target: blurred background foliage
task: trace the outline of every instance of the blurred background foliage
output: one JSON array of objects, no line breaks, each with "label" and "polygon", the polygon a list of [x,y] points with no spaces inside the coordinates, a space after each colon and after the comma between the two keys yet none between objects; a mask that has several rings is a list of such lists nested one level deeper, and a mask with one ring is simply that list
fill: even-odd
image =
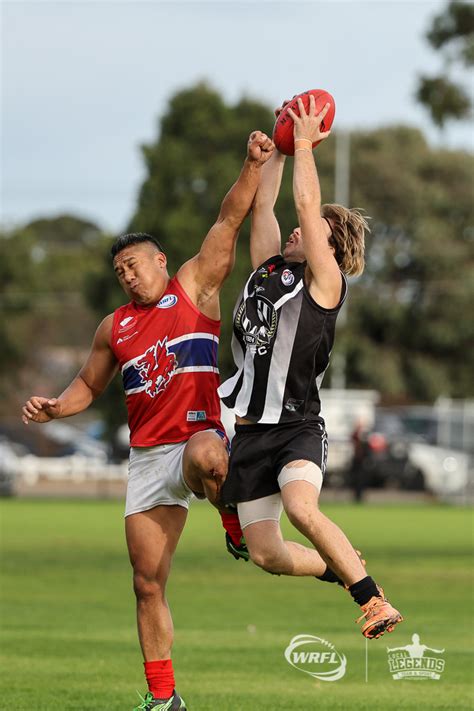
[{"label": "blurred background foliage", "polygon": [[[472,359],[473,325],[470,317],[473,293],[473,156],[463,151],[450,151],[428,145],[420,130],[405,126],[394,126],[351,133],[350,204],[364,208],[371,217],[372,232],[367,241],[366,269],[362,277],[351,282],[347,321],[340,325],[336,349],[346,354],[347,387],[378,389],[385,403],[431,402],[438,396],[473,397]],[[100,319],[127,300],[115,279],[109,254],[113,236],[104,233],[95,225],[70,214],[38,220],[1,233],[0,294],[2,305],[0,326],[2,415],[33,393],[56,396],[80,367]],[[198,251],[204,237],[216,218],[222,199],[240,171],[245,154],[247,136],[255,127],[271,133],[274,117],[269,107],[247,97],[231,107],[210,85],[200,83],[174,95],[157,128],[156,141],[141,148],[147,174],[137,196],[136,209],[124,231],[147,231],[159,239],[168,255],[170,274]],[[236,266],[222,293],[221,376],[226,377],[233,370],[230,349],[231,315],[236,297],[249,272],[249,220],[240,233]],[[334,202],[336,131],[316,155],[324,202]],[[110,436],[126,418],[118,377],[99,402]],[[284,238],[296,224],[291,185],[292,162],[289,158],[276,211]],[[325,385],[331,384],[329,371]]]},{"label": "blurred background foliage", "polygon": [[[441,13],[434,18],[426,34],[426,38],[431,48],[439,53],[443,61],[443,70],[435,76],[423,75],[419,77],[416,95],[417,100],[427,109],[433,122],[441,128],[451,119],[460,120],[469,118],[472,114],[473,95],[472,90],[472,70],[474,63],[474,3],[457,0],[452,0]],[[460,78],[463,72],[467,72],[469,85]]]}]

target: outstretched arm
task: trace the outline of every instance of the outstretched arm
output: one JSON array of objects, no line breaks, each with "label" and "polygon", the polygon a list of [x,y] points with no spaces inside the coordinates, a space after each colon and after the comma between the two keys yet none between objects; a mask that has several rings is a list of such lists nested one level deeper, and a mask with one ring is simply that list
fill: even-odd
[{"label": "outstretched arm", "polygon": [[113,316],[109,315],[102,322],[97,329],[89,356],[78,374],[62,394],[57,398],[49,398],[41,396],[33,396],[27,401],[22,409],[22,420],[26,425],[31,421],[39,423],[44,423],[51,420],[71,416],[84,410],[102,393],[117,371],[117,362],[110,346]]},{"label": "outstretched arm", "polygon": [[[262,169],[259,184],[252,208],[251,220],[250,252],[252,267],[255,269],[269,258],[281,252],[281,237],[280,228],[274,212],[274,207],[279,193],[286,156],[275,149],[272,155]],[[284,101],[281,107],[275,109],[275,115],[278,116],[288,101]]]},{"label": "outstretched arm", "polygon": [[197,256],[185,263],[178,272],[179,281],[193,301],[205,314],[215,317],[218,293],[225,279],[232,270],[235,259],[235,247],[239,230],[252,205],[260,179],[261,168],[271,155],[274,147],[270,138],[260,131],[254,131],[249,138],[246,159],[239,177],[223,200],[217,220],[208,233]]},{"label": "outstretched arm", "polygon": [[288,112],[294,120],[295,155],[294,160],[293,191],[302,236],[304,253],[308,265],[307,284],[314,299],[324,308],[333,308],[339,303],[341,291],[341,274],[332,249],[328,241],[328,225],[321,217],[321,197],[320,186],[311,144],[327,137],[330,132],[321,132],[320,126],[329,108],[328,103],[319,114],[316,114],[314,95],[310,96],[308,115],[300,98],[298,102],[300,117],[288,108]]},{"label": "outstretched arm", "polygon": [[255,269],[270,257],[280,253],[281,249],[281,237],[279,225],[274,212],[274,206],[279,193],[285,161],[285,156],[275,149],[271,157],[263,167],[261,171],[260,181],[252,208],[251,219],[250,254],[253,269]]}]

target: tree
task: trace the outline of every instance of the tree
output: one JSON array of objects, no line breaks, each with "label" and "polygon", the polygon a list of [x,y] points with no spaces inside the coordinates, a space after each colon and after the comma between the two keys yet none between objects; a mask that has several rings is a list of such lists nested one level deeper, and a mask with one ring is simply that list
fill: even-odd
[{"label": "tree", "polygon": [[102,234],[96,225],[71,215],[62,215],[57,217],[37,220],[8,232],[1,233],[2,255],[0,262],[0,297],[2,308],[0,323],[0,339],[2,343],[0,365],[3,376],[0,381],[1,402],[4,412],[19,397],[31,394],[31,388],[40,387],[46,391],[49,387],[62,388],[73,373],[65,363],[61,373],[51,365],[48,349],[69,348],[72,354],[75,349],[87,347],[87,338],[92,339],[96,317],[84,299],[84,281],[86,273],[93,274],[97,269],[97,258],[101,251]]},{"label": "tree", "polygon": [[441,394],[464,398],[473,393],[471,340],[474,336],[472,323],[461,315],[469,313],[474,293],[472,242],[473,206],[472,202],[473,158],[468,153],[431,149],[419,131],[405,127],[392,127],[368,133],[354,134],[352,140],[352,203],[364,205],[372,218],[372,234],[368,242],[366,271],[351,289],[351,315],[344,336],[348,353],[348,380],[352,385],[377,388],[386,399],[405,401],[431,401]]},{"label": "tree", "polygon": [[444,72],[437,76],[421,76],[419,80],[416,95],[417,100],[429,110],[433,123],[442,128],[446,121],[467,119],[471,114],[472,106],[471,94],[458,82],[451,79],[449,65],[460,65],[468,69],[474,64],[474,4],[452,0],[442,14],[435,17],[426,37],[433,49],[443,51],[446,67]]}]

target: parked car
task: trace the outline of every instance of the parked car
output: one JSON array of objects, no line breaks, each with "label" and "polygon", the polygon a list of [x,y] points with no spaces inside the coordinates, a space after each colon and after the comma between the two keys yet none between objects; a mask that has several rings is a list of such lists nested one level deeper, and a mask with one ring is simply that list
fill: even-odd
[{"label": "parked car", "polygon": [[346,471],[345,485],[357,491],[367,488],[394,488],[415,491],[422,491],[425,487],[424,473],[411,457],[411,447],[412,437],[405,426],[402,418],[395,412],[379,410],[376,415],[373,427],[368,430],[357,433],[357,428],[353,434],[353,446],[356,453]]}]

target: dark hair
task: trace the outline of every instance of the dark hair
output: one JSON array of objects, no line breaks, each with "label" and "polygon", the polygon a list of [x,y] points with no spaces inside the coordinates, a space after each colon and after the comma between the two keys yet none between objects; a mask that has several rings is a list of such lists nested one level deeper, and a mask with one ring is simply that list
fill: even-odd
[{"label": "dark hair", "polygon": [[112,245],[111,252],[112,260],[120,252],[128,246],[147,242],[152,243],[161,252],[165,252],[158,240],[149,234],[139,232],[141,233],[131,233],[119,236]]}]

